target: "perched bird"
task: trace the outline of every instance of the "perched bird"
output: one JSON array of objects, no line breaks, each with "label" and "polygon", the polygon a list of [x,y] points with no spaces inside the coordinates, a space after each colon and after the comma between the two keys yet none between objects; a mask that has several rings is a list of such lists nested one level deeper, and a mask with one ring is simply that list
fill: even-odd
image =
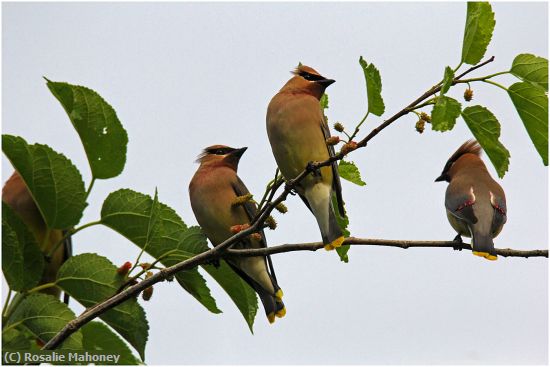
[{"label": "perched bird", "polygon": [[[290,180],[296,177],[305,169],[309,162],[316,161],[324,161],[334,154],[334,147],[326,145],[326,139],[330,137],[329,129],[320,106],[320,99],[324,93],[325,89],[336,81],[324,77],[310,67],[300,64],[293,72],[294,75],[271,100],[268,107],[266,119],[267,131],[272,150],[279,168],[285,179]],[[314,215],[320,229],[325,249],[330,250],[340,246],[344,240],[341,230],[337,222],[332,202],[332,193],[335,191],[340,215],[345,215],[341,190],[341,185],[337,163],[335,162],[330,166],[323,167],[304,178],[296,187],[296,191],[304,202]]]},{"label": "perched bird", "polygon": [[[55,229],[49,231],[49,237],[45,238],[48,233],[46,224],[38,208],[25,183],[19,173],[15,171],[5,184],[2,191],[2,200],[14,210],[24,222],[29,230],[34,234],[36,241],[45,256],[64,238],[64,231]],[[56,280],[57,273],[62,264],[72,255],[72,244],[71,239],[69,236],[58,248],[47,261],[40,284],[52,283]],[[56,287],[50,287],[43,290],[42,292],[60,297],[60,289]],[[68,295],[65,293],[65,303],[68,303]]]},{"label": "perched bird", "polygon": [[445,205],[448,219],[451,225],[458,233],[456,240],[461,240],[461,236],[472,237],[472,244],[473,254],[491,260],[497,260],[497,255],[493,240],[501,231],[506,221],[506,201],[504,192],[500,185],[492,179],[484,163],[480,158],[481,148],[476,140],[468,140],[450,157],[445,166],[442,173],[435,181],[445,181],[449,182],[446,192]]},{"label": "perched bird", "polygon": [[[254,218],[257,212],[257,207],[253,202],[248,201],[241,205],[235,205],[238,197],[249,194],[248,190],[237,174],[239,160],[247,148],[237,149],[221,145],[214,145],[204,149],[198,160],[200,165],[189,185],[189,192],[192,210],[199,224],[210,241],[215,246],[221,243],[233,235],[231,227],[244,224],[249,224]],[[275,322],[275,316],[282,317],[287,313],[282,300],[283,293],[277,282],[270,256],[232,258],[227,260],[232,269],[254,289],[262,301],[269,323]],[[258,237],[249,236],[233,246],[233,248],[259,248],[268,247],[263,229]]]}]

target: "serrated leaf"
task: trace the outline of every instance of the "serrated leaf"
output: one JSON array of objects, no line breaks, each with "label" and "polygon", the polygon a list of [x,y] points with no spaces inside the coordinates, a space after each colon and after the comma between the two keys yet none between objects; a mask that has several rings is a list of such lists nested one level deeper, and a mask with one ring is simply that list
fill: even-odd
[{"label": "serrated leaf", "polygon": [[[141,361],[133,355],[131,351],[122,339],[121,339],[104,324],[96,321],[92,321],[83,326],[81,329],[83,337],[83,346],[84,350],[89,351],[108,352],[119,356],[118,365],[134,365],[141,364]],[[110,363],[104,362],[101,364],[108,364]]]},{"label": "serrated leaf", "polygon": [[340,159],[338,166],[338,172],[340,177],[353,183],[360,186],[365,186],[366,184],[361,178],[359,170],[356,165],[352,162],[345,161]]},{"label": "serrated leaf", "polygon": [[[342,215],[337,208],[338,208],[336,196],[333,192],[332,199],[332,206],[334,210],[337,222],[342,231],[344,237],[349,237],[350,233],[347,228],[349,224],[349,219],[346,215]],[[346,263],[349,262],[349,258],[347,254],[351,245],[343,245],[335,249],[341,260]]]},{"label": "serrated leaf", "polygon": [[44,267],[44,258],[33,235],[28,229],[24,223],[6,203],[2,202],[2,270],[8,284],[13,291],[22,291],[27,290],[37,285],[41,278]]},{"label": "serrated leaf", "polygon": [[500,135],[500,124],[496,118],[487,108],[477,105],[465,108],[462,112],[462,116],[471,131],[484,150],[491,161],[497,172],[499,177],[502,178],[508,169],[510,153],[500,142],[498,139]]},{"label": "serrated leaf", "polygon": [[83,144],[91,169],[93,178],[104,179],[114,177],[121,173],[125,164],[128,139],[127,134],[119,120],[114,109],[96,92],[83,86],[72,85],[64,82],[54,82],[46,79],[48,88],[59,101],[67,113]]},{"label": "serrated leaf", "polygon": [[463,42],[462,57],[461,61],[471,65],[479,63],[483,57],[491,40],[495,24],[494,14],[491,5],[487,2],[467,2],[467,15]]},{"label": "serrated leaf", "polygon": [[62,229],[70,228],[78,223],[86,206],[84,182],[79,171],[68,158],[45,145],[37,144],[30,145],[22,138],[9,135],[2,135],[2,149],[9,160],[22,177],[37,205],[46,223],[49,228]]},{"label": "serrated leaf", "polygon": [[519,54],[514,60],[510,72],[517,77],[526,82],[532,83],[533,85],[542,87],[544,90],[548,91],[548,61],[547,59],[530,54]]},{"label": "serrated leaf", "polygon": [[460,115],[461,111],[461,104],[454,99],[446,96],[439,96],[432,110],[431,117],[431,124],[433,130],[442,132],[450,130],[455,126],[456,120]]},{"label": "serrated leaf", "polygon": [[235,273],[225,261],[220,260],[220,266],[217,268],[212,265],[204,265],[203,268],[215,279],[231,298],[243,316],[251,332],[253,333],[253,325],[258,308],[258,302],[255,291],[239,276]]},{"label": "serrated leaf", "polygon": [[[90,307],[114,295],[124,282],[124,278],[117,274],[117,267],[106,258],[96,254],[86,253],[71,257],[63,264],[59,270],[56,284],[85,307]],[[102,314],[100,318],[113,328],[137,350],[143,360],[148,336],[148,323],[144,311],[135,298],[132,298]]]},{"label": "serrated leaf", "polygon": [[548,97],[542,88],[537,87],[532,84],[525,82],[520,82],[514,84],[508,88],[509,95],[535,147],[543,161],[544,165],[548,165]]},{"label": "serrated leaf", "polygon": [[454,79],[454,73],[453,69],[448,66],[445,68],[443,82],[441,88],[441,95],[444,95],[450,88]]},{"label": "serrated leaf", "polygon": [[[7,322],[7,326],[15,324],[23,324],[32,334],[46,343],[60,331],[67,323],[75,318],[75,314],[63,303],[53,296],[40,293],[32,293],[23,300],[15,310]],[[82,350],[82,334],[78,329],[65,340],[59,349],[78,350]]]},{"label": "serrated leaf", "polygon": [[372,113],[380,117],[385,111],[385,106],[381,95],[382,89],[382,84],[380,74],[378,70],[372,63],[368,64],[361,55],[359,62],[363,70],[365,78],[367,91],[368,107],[368,112]]},{"label": "serrated leaf", "polygon": [[324,93],[321,97],[320,101],[320,105],[323,110],[329,108],[329,99],[328,94]]},{"label": "serrated leaf", "polygon": [[[102,223],[119,233],[157,259],[162,258],[160,262],[166,266],[174,265],[178,262],[204,251],[202,243],[203,237],[198,228],[188,228],[172,208],[153,199],[149,196],[127,189],[122,189],[110,194],[104,202],[101,213]],[[214,313],[221,313],[212,297],[205,281],[196,268],[185,271],[180,272],[175,276],[181,286],[209,310]]]}]

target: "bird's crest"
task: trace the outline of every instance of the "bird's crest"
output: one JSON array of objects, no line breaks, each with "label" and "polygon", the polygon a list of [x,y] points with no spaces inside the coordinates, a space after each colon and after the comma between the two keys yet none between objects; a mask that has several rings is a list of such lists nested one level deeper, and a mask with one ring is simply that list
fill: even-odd
[{"label": "bird's crest", "polygon": [[320,76],[320,74],[314,69],[308,66],[304,65],[300,63],[295,69],[296,70],[290,72],[295,75],[310,74]]},{"label": "bird's crest", "polygon": [[454,162],[458,160],[461,156],[468,153],[473,154],[479,156],[481,155],[481,147],[477,141],[473,139],[470,139],[460,146],[454,154],[449,158],[448,162]]}]

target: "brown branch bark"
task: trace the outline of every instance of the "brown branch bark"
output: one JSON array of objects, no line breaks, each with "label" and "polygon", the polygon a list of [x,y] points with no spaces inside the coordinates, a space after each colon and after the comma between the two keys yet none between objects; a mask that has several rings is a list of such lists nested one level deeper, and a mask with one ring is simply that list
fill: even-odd
[{"label": "brown branch bark", "polygon": [[[450,248],[458,250],[472,250],[469,244],[456,241],[421,241],[399,240],[371,239],[351,237],[345,239],[344,244],[353,245],[395,247],[404,249],[415,248]],[[261,256],[298,251],[315,251],[324,247],[322,242],[287,244],[276,246],[271,246],[267,248],[253,249],[228,249],[225,253],[231,256]],[[497,254],[504,257],[548,257],[548,250],[516,250],[507,248],[505,249],[497,249]]]},{"label": "brown branch bark", "polygon": [[[106,311],[137,295],[145,289],[183,270],[190,269],[222,256],[225,250],[242,238],[251,234],[263,227],[265,221],[277,204],[282,203],[298,184],[310,173],[335,161],[343,159],[345,155],[341,152],[323,162],[312,162],[295,178],[287,182],[282,193],[272,201],[276,191],[282,183],[275,185],[270,195],[268,204],[260,210],[258,215],[249,228],[233,236],[214,248],[163,270],[133,286],[129,287],[106,300],[88,309],[79,316],[67,324],[62,330],[46,343],[42,349],[49,350],[57,348],[65,339],[80,328]],[[357,149],[365,147],[371,139],[399,118],[414,110],[417,105],[436,93],[441,89],[441,82],[432,87],[406,107],[389,118],[370,132],[367,136],[357,143]],[[454,79],[453,84],[472,71],[493,61],[494,57],[469,69]]]}]

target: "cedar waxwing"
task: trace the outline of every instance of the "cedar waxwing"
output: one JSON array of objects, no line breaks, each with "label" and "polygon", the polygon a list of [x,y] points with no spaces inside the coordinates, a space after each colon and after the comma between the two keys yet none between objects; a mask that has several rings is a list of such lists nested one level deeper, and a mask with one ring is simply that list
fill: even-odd
[{"label": "cedar waxwing", "polygon": [[473,254],[491,260],[496,260],[497,256],[493,240],[501,231],[506,221],[506,201],[504,192],[499,184],[493,180],[480,157],[481,147],[476,140],[469,140],[464,143],[448,160],[440,176],[434,181],[445,181],[449,182],[446,192],[445,205],[448,219],[453,228],[459,233],[456,239],[461,240],[460,236],[472,237],[472,244]]},{"label": "cedar waxwing", "polygon": [[[335,80],[325,78],[312,68],[304,65],[299,65],[293,76],[272,99],[268,107],[266,121],[268,135],[274,156],[281,172],[286,180],[291,180],[300,174],[310,161],[324,161],[334,154],[334,147],[326,145],[326,139],[330,137],[329,129],[320,106],[320,100],[325,90]],[[330,166],[323,167],[302,180],[296,187],[296,191],[309,209],[313,212],[321,232],[323,242],[327,251],[340,246],[344,240],[342,232],[337,222],[332,202],[333,189],[336,194],[339,212],[343,217],[345,213],[341,190],[341,186],[337,161]]]},{"label": "cedar waxwing", "polygon": [[[201,164],[189,184],[189,191],[191,206],[198,223],[214,246],[218,245],[233,235],[231,227],[244,224],[250,224],[257,212],[257,205],[249,201],[241,205],[235,205],[237,197],[249,194],[248,190],[237,174],[238,164],[241,156],[247,148],[236,149],[221,145],[215,145],[206,148],[196,161]],[[262,301],[269,323],[275,322],[275,316],[282,317],[287,313],[282,300],[283,293],[277,283],[270,256],[259,256],[257,257],[237,257],[226,260],[232,269],[254,289]],[[259,238],[250,236],[233,245],[233,248],[258,248],[267,247],[266,239],[262,229]]]},{"label": "cedar waxwing", "polygon": [[[45,256],[61,241],[64,235],[64,231],[55,229],[50,231],[48,240],[45,239],[47,232],[46,224],[25,183],[18,172],[14,172],[10,178],[6,181],[2,191],[2,200],[13,209],[16,214],[20,217],[27,227],[34,235],[38,245]],[[39,284],[43,284],[55,282],[59,268],[72,254],[72,244],[71,239],[69,236],[58,248],[46,262],[42,278]],[[43,293],[54,295],[56,297],[60,297],[60,289],[56,287],[51,287],[43,290]],[[64,301],[68,304],[68,295],[65,293]]]}]

